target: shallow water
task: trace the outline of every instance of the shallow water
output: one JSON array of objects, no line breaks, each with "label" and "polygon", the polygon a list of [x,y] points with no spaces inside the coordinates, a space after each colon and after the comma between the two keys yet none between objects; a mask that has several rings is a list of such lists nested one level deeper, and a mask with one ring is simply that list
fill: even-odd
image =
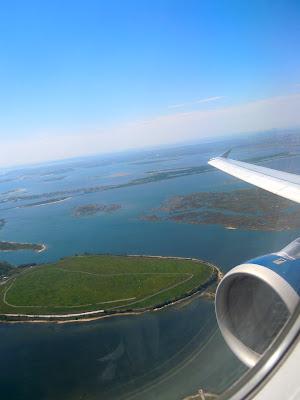
[{"label": "shallow water", "polygon": [[0,325],[0,352],[2,361],[0,365],[0,385],[3,398],[8,399],[140,399],[180,399],[202,387],[212,391],[221,391],[244,369],[224,344],[216,326],[212,303],[197,299],[186,305],[135,316],[112,317],[108,319],[85,323],[65,324],[28,324]]}]

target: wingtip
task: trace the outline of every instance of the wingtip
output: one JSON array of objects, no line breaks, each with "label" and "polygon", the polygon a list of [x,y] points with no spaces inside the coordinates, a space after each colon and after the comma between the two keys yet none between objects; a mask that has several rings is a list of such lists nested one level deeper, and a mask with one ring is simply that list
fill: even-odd
[{"label": "wingtip", "polygon": [[213,166],[215,166],[215,160],[218,160],[222,158],[225,159],[227,159],[229,155],[232,150],[233,149],[230,149],[228,150],[219,156],[212,158],[208,161],[208,165],[209,164]]},{"label": "wingtip", "polygon": [[228,158],[229,155],[232,150],[233,149],[230,149],[228,150],[221,155],[219,156],[223,158]]}]

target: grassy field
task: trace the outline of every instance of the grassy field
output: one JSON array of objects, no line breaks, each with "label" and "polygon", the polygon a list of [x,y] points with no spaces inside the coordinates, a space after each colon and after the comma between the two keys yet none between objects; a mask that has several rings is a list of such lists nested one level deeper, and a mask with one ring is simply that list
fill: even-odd
[{"label": "grassy field", "polygon": [[181,297],[206,282],[213,275],[213,269],[204,263],[182,259],[101,255],[90,255],[88,256],[76,256],[63,259],[56,263],[37,266],[26,269],[0,286],[0,313],[39,314],[67,314],[98,310],[132,310],[147,307],[152,307]]}]

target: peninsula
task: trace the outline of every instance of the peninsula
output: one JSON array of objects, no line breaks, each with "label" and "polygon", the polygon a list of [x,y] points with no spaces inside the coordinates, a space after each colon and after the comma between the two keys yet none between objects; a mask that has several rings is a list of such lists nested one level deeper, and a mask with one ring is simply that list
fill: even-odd
[{"label": "peninsula", "polygon": [[220,271],[212,264],[199,260],[186,258],[132,255],[128,256],[98,255],[84,255],[64,258],[53,264],[28,266],[6,278],[0,286],[0,321],[64,321],[97,318],[113,314],[128,313],[137,313],[157,309],[206,289],[217,282],[221,277]]},{"label": "peninsula", "polygon": [[27,250],[32,250],[37,252],[41,252],[45,250],[46,248],[47,247],[43,244],[25,243],[14,242],[0,241],[0,251],[8,251]]}]

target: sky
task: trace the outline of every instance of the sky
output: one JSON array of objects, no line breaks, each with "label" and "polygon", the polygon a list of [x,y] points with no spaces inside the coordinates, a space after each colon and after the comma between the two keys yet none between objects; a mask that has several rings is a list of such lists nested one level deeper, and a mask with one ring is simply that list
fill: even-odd
[{"label": "sky", "polygon": [[0,5],[0,166],[37,162],[165,144],[261,130],[300,127],[300,2],[296,0],[209,1],[203,0],[75,0],[23,1],[11,0]]}]

